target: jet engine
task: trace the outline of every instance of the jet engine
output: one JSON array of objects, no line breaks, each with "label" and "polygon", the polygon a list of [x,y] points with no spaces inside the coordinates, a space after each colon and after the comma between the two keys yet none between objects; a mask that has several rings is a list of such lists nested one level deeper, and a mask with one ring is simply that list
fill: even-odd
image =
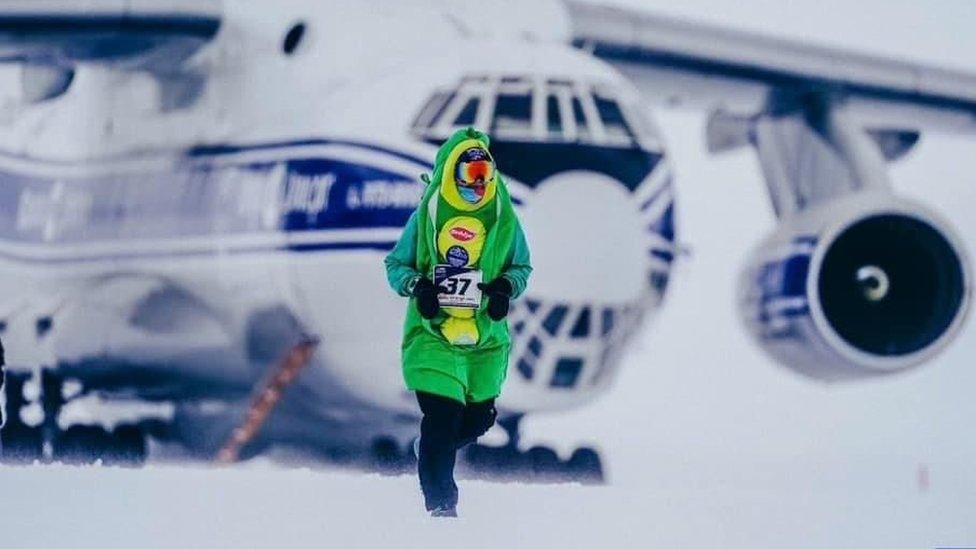
[{"label": "jet engine", "polygon": [[763,348],[782,364],[806,376],[825,381],[870,377],[902,371],[923,363],[947,346],[959,331],[968,311],[971,288],[971,274],[962,244],[948,224],[923,206],[885,192],[860,192],[819,205],[783,220],[778,230],[758,248],[740,282],[741,309],[747,326]]}]

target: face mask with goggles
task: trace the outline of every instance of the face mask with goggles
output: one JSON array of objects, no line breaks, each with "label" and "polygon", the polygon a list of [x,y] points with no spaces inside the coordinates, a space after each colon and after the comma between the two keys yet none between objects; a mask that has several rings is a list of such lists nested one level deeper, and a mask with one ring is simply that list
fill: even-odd
[{"label": "face mask with goggles", "polygon": [[472,205],[480,203],[484,199],[488,185],[494,181],[495,175],[495,163],[487,151],[481,148],[470,148],[463,152],[456,163],[454,179],[458,193],[463,200]]}]

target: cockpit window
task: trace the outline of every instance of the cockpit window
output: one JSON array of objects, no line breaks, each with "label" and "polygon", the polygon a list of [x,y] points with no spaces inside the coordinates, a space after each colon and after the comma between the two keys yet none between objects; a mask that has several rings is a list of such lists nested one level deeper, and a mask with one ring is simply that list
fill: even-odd
[{"label": "cockpit window", "polygon": [[449,102],[454,96],[453,92],[442,91],[435,94],[419,114],[414,123],[414,127],[433,127],[444,112]]},{"label": "cockpit window", "polygon": [[470,98],[466,102],[454,121],[454,126],[469,126],[475,124],[478,112],[479,100],[476,98]]},{"label": "cockpit window", "polygon": [[621,91],[607,83],[594,83],[561,77],[547,78],[538,76],[502,75],[472,75],[462,79],[455,89],[439,91],[429,100],[415,120],[413,132],[431,142],[442,141],[457,129],[472,125],[487,128],[492,137],[516,142],[573,143],[626,148],[658,146],[655,132],[644,123],[635,107],[623,100]]},{"label": "cockpit window", "polygon": [[606,133],[607,139],[614,143],[633,143],[633,134],[630,129],[622,111],[620,107],[616,101],[598,94],[594,96],[595,103]]},{"label": "cockpit window", "polygon": [[572,100],[572,105],[573,115],[576,126],[577,140],[592,140],[592,133],[589,128],[589,124],[584,111],[582,103],[579,98],[574,97]]},{"label": "cockpit window", "polygon": [[563,127],[558,98],[551,95],[547,97],[546,112],[546,128],[548,137],[553,138],[559,138],[563,137]]},{"label": "cockpit window", "polygon": [[532,125],[532,98],[528,95],[499,95],[496,100],[492,132],[500,135],[511,135],[515,137],[523,137],[531,135]]}]

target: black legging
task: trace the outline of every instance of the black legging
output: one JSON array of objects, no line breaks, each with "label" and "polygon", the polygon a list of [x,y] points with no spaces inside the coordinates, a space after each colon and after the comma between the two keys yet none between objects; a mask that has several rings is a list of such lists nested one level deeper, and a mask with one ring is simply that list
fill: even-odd
[{"label": "black legging", "polygon": [[458,499],[457,487],[453,475],[457,450],[474,441],[488,430],[494,423],[496,416],[493,399],[477,403],[462,404],[452,399],[424,392],[416,392],[417,399],[423,414],[418,465],[420,483],[428,510],[445,507],[452,508],[456,506]]},{"label": "black legging", "polygon": [[[4,400],[2,397],[5,390],[4,384],[5,380],[5,371],[4,373],[5,359],[4,350],[2,340],[0,340],[0,429],[5,425],[5,411],[3,408]],[[2,457],[3,451],[3,446],[2,437],[0,437],[0,457]]]}]

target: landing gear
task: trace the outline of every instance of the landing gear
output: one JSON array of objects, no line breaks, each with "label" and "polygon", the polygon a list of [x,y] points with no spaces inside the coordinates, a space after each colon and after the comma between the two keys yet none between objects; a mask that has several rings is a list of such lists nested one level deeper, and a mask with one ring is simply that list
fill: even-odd
[{"label": "landing gear", "polygon": [[464,449],[459,457],[460,466],[471,475],[500,478],[506,480],[528,480],[540,482],[578,482],[586,484],[600,484],[604,482],[604,476],[602,462],[597,451],[591,448],[580,448],[575,450],[569,460],[563,461],[553,449],[545,446],[535,446],[525,451],[519,449],[519,430],[520,416],[511,416],[498,422],[508,434],[509,441],[505,446],[496,447],[474,444]]},{"label": "landing gear", "polygon": [[374,440],[370,448],[371,467],[383,474],[401,474],[407,472],[414,460],[412,442],[407,445],[406,451],[403,451],[395,439],[391,437],[381,437]]},{"label": "landing gear", "polygon": [[[562,460],[554,450],[545,446],[535,446],[525,451],[519,450],[519,427],[520,417],[508,417],[498,421],[508,434],[508,443],[503,446],[469,445],[458,453],[458,468],[462,475],[489,479],[540,482],[578,482],[586,484],[600,484],[604,482],[602,461],[596,450],[584,447],[576,449],[568,460]],[[414,470],[416,460],[411,442],[403,446],[391,437],[378,437],[371,445],[365,460],[360,461],[365,467],[386,474],[403,474]]]},{"label": "landing gear", "polygon": [[603,483],[605,480],[603,470],[602,461],[597,451],[592,448],[583,447],[575,450],[567,463],[567,467],[571,473],[579,478],[586,483]]},{"label": "landing gear", "polygon": [[73,426],[55,436],[52,446],[52,460],[69,464],[91,464],[100,459],[104,465],[132,467],[144,464],[147,453],[146,436],[140,428],[135,426],[120,426],[110,431],[104,428],[95,426]]},{"label": "landing gear", "polygon": [[63,428],[57,420],[67,401],[64,396],[64,380],[49,370],[42,370],[38,381],[35,375],[24,373],[7,373],[7,423],[1,432],[3,447],[2,461],[6,463],[27,464],[37,461],[76,464],[89,464],[101,460],[105,465],[134,466],[142,464],[147,456],[147,442],[146,429],[141,425],[121,425],[111,428],[89,425],[74,425]]},{"label": "landing gear", "polygon": [[27,405],[24,395],[24,386],[29,376],[25,374],[7,372],[6,379],[6,423],[0,435],[3,449],[2,460],[6,463],[30,463],[42,457],[43,437],[40,427],[25,424],[21,410]]}]

